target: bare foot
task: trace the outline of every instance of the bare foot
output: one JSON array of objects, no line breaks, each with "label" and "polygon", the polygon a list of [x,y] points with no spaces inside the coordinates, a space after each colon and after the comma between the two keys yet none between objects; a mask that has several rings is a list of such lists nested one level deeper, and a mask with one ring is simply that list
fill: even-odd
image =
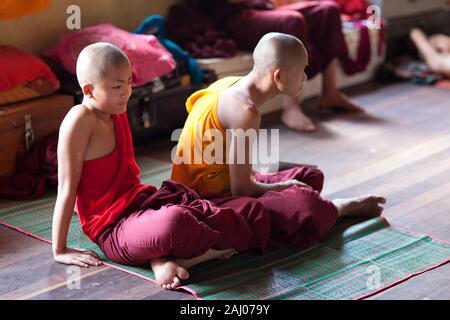
[{"label": "bare foot", "polygon": [[282,122],[288,127],[294,130],[305,132],[311,132],[316,130],[314,123],[303,113],[299,106],[295,108],[289,108],[284,110],[281,117]]},{"label": "bare foot", "polygon": [[375,217],[380,216],[383,210],[382,203],[383,205],[386,201],[385,197],[370,195],[365,196],[345,199],[337,199],[333,201],[338,210],[338,217],[349,216],[364,216]]},{"label": "bare foot", "polygon": [[345,111],[354,112],[364,112],[364,109],[360,106],[351,101],[349,97],[340,92],[336,90],[337,91],[322,96],[319,102],[319,108],[329,108],[340,109]]},{"label": "bare foot", "polygon": [[438,53],[438,52],[428,39],[425,33],[421,30],[417,28],[413,28],[410,32],[410,37],[413,42],[417,48],[420,55],[425,61],[428,66],[433,72],[447,76],[450,74],[450,63],[447,57],[443,59],[442,55]]},{"label": "bare foot", "polygon": [[184,259],[180,258],[179,259],[175,259],[176,264],[186,269],[189,268],[194,265],[210,260],[234,254],[236,251],[233,249],[218,250],[212,249],[207,249],[209,250],[200,256],[188,259]]},{"label": "bare foot", "polygon": [[219,256],[218,259],[222,259],[226,260],[229,259],[234,255],[238,253],[236,250],[232,249],[231,250],[231,251],[227,253],[222,256]]},{"label": "bare foot", "polygon": [[184,259],[180,258],[171,260],[167,258],[157,258],[151,260],[151,266],[158,284],[166,289],[175,289],[181,284],[181,280],[189,279],[189,274],[187,269],[194,265],[216,258],[229,258],[238,251],[232,249],[218,250],[208,249],[208,251],[201,255],[190,259]]},{"label": "bare foot", "polygon": [[175,289],[180,285],[181,281],[189,278],[189,274],[187,270],[177,264],[174,260],[170,260],[166,258],[157,258],[151,260],[151,267],[154,273],[156,280],[159,285],[165,289]]}]

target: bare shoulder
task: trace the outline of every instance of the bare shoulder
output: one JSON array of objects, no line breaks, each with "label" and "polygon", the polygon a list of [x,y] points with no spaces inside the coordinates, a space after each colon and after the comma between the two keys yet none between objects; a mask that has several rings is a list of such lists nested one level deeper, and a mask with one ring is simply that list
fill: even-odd
[{"label": "bare shoulder", "polygon": [[260,125],[261,117],[259,110],[254,106],[247,104],[241,100],[237,100],[233,108],[233,117],[231,121],[231,128],[235,128],[250,129],[248,128],[258,129]]},{"label": "bare shoulder", "polygon": [[235,129],[239,128],[246,129],[252,128],[257,129],[259,128],[261,117],[259,110],[254,106],[247,103],[241,99],[237,96],[233,95],[227,95],[223,101],[221,108],[218,110],[219,118],[226,128]]},{"label": "bare shoulder", "polygon": [[68,153],[70,149],[74,152],[85,152],[92,134],[96,125],[96,116],[93,112],[83,105],[76,105],[68,112],[61,124],[59,132],[58,149]]},{"label": "bare shoulder", "polygon": [[57,151],[58,155],[58,183],[61,185],[70,185],[73,191],[78,184],[84,161],[86,152],[93,132],[95,127],[96,117],[88,108],[82,105],[76,105],[67,113],[60,127]]},{"label": "bare shoulder", "polygon": [[60,127],[60,131],[64,132],[71,131],[79,131],[81,130],[91,132],[95,125],[96,121],[96,117],[94,113],[85,106],[80,104],[73,107],[70,110],[66,115]]}]

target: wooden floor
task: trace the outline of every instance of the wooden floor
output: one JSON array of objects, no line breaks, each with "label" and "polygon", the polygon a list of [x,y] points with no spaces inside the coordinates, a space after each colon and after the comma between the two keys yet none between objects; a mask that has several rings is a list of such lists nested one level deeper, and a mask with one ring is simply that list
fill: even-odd
[{"label": "wooden floor", "polygon": [[[266,116],[262,123],[267,127],[280,129],[280,160],[316,164],[324,171],[326,178],[323,195],[327,198],[345,197],[370,193],[376,193],[386,196],[388,200],[384,215],[391,223],[417,232],[431,234],[450,243],[450,91],[401,83],[387,86],[368,85],[348,91],[356,101],[365,106],[368,114],[356,115],[310,112],[319,125],[317,132],[312,134],[300,134],[289,130],[279,123],[279,113]],[[80,289],[67,289],[67,267],[53,262],[50,245],[7,228],[0,225],[0,299],[194,299],[190,293],[163,290],[154,284],[123,272],[105,267],[83,269]],[[369,299],[450,299],[450,263],[395,286]],[[170,159],[170,142],[158,141],[144,147],[140,147],[137,153],[148,154],[164,159]],[[313,110],[316,101],[311,100],[306,103],[307,110]]]}]

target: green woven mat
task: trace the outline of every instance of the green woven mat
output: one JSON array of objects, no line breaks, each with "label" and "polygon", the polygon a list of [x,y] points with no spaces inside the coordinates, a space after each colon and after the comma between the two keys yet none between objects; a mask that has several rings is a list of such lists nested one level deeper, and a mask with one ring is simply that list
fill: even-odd
[{"label": "green woven mat", "polygon": [[[450,260],[450,245],[424,235],[418,235],[392,227],[382,218],[376,218],[350,225],[348,221],[335,227],[326,240],[319,245],[304,251],[289,249],[270,250],[263,255],[239,254],[228,260],[216,260],[203,263],[190,269],[191,276],[185,284],[185,289],[204,299],[357,299],[374,293]],[[42,199],[28,202],[3,202],[0,206],[0,222],[46,241],[51,240],[51,222],[56,195],[51,194]],[[70,227],[68,239],[68,247],[83,248],[96,251],[104,261],[113,266],[147,279],[153,279],[153,274],[149,268],[130,267],[119,265],[107,260],[96,245],[91,242],[82,232],[78,219],[74,214]],[[170,166],[166,163],[147,158],[137,159],[141,169],[141,179],[143,183],[159,186],[170,174]]]}]

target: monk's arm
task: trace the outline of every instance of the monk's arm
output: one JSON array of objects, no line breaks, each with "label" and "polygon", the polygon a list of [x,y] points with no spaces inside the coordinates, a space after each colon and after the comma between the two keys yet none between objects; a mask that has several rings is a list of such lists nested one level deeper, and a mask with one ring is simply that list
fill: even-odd
[{"label": "monk's arm", "polygon": [[[267,184],[258,182],[253,178],[252,171],[252,165],[250,160],[250,156],[252,149],[251,141],[246,138],[245,145],[241,144],[240,146],[238,140],[234,135],[230,144],[229,155],[230,162],[229,166],[230,182],[230,190],[232,195],[236,195],[257,197],[268,191],[281,191],[295,184],[301,186],[306,186],[300,182],[295,180],[291,180],[283,182]],[[234,117],[230,117],[229,125],[228,127],[232,130],[241,129],[245,131],[248,130],[258,130],[260,125],[260,116],[257,110],[251,108],[247,108],[235,112]],[[239,154],[244,161],[244,163],[239,163]],[[240,154],[244,152],[244,156]]]},{"label": "monk's arm", "polygon": [[79,108],[76,110],[72,109],[65,118],[60,128],[57,153],[58,159],[58,189],[52,224],[52,248],[54,257],[57,262],[68,264],[74,264],[85,268],[88,264],[95,265],[91,259],[95,259],[92,254],[84,254],[77,250],[69,249],[66,246],[68,231],[75,204],[76,195],[86,151],[87,147],[93,129],[92,123],[84,111]]}]

